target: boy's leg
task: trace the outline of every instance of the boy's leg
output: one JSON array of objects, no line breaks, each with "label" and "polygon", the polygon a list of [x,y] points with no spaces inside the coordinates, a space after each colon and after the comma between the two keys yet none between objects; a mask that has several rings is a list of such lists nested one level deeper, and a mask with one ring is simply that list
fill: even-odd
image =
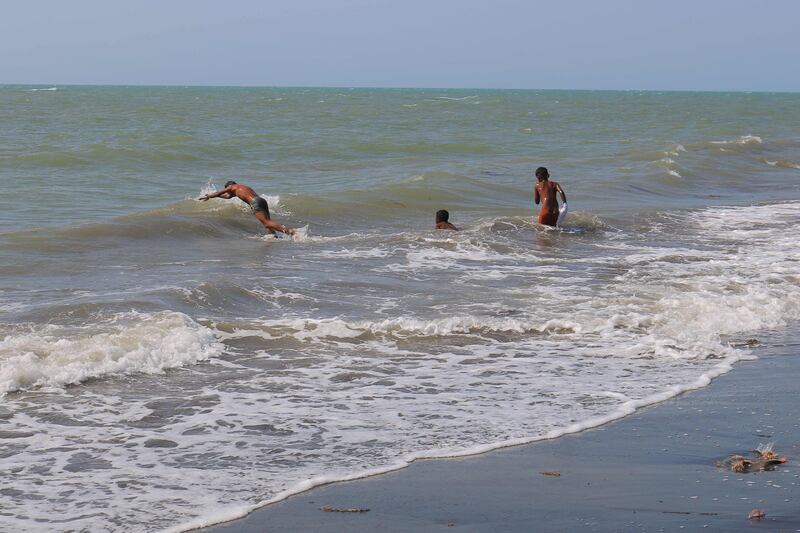
[{"label": "boy's leg", "polygon": [[275,231],[279,231],[286,234],[291,235],[295,234],[294,230],[276,222],[272,221],[266,213],[262,211],[255,212],[256,217],[270,234],[274,234]]}]

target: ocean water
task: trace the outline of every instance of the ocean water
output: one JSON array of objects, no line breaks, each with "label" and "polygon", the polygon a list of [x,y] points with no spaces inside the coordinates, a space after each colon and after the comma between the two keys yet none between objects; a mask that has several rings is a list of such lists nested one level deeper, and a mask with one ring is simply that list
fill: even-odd
[{"label": "ocean water", "polygon": [[[400,468],[415,458],[468,454],[587,428],[696,387],[758,353],[751,339],[793,326],[800,317],[800,94],[523,91],[0,86],[0,395],[0,531],[177,531],[242,515],[254,507],[322,482]],[[230,178],[249,185],[268,199],[274,219],[302,230],[298,240],[267,238],[247,207],[237,200],[194,201]],[[563,229],[539,227],[532,199],[533,169],[545,165],[567,193],[571,212]],[[447,208],[460,232],[434,232],[434,211]]]}]

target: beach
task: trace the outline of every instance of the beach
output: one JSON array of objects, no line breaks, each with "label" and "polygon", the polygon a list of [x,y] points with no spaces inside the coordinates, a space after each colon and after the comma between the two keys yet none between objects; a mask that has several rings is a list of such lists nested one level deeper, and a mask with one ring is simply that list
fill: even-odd
[{"label": "beach", "polygon": [[[800,424],[796,411],[796,376],[800,368],[797,342],[755,349],[760,359],[740,364],[734,371],[716,379],[708,388],[690,392],[592,430],[467,458],[420,461],[401,471],[361,480],[325,485],[255,511],[243,519],[201,531],[211,533],[249,533],[275,531],[521,531],[563,532],[574,531],[800,531],[800,515],[797,504],[800,493]],[[789,460],[772,471],[737,473],[717,465],[732,453],[749,456],[758,445],[772,442],[777,452]],[[767,516],[757,520],[747,519],[751,509],[763,509]],[[329,509],[359,510],[363,512],[337,512]]]},{"label": "beach", "polygon": [[[743,453],[765,440],[749,429],[738,435],[741,412],[713,407],[718,416],[698,415],[693,398],[746,400],[765,411],[776,401],[782,407],[764,420],[791,413],[791,393],[766,397],[764,390],[793,374],[793,368],[767,370],[794,354],[769,355],[776,345],[796,346],[800,306],[800,137],[800,95],[794,93],[138,86],[0,85],[0,182],[22,185],[0,199],[0,469],[10,484],[0,492],[0,531],[181,531],[228,521],[260,508],[271,514],[309,500],[313,486],[390,472],[389,476],[323,489],[335,491],[399,484],[390,501],[458,491],[433,485],[439,475],[483,500],[507,484],[506,511],[527,509],[521,499],[553,504],[570,495],[599,508],[637,509],[611,526],[620,527],[650,510],[704,512],[705,493],[677,484],[664,502],[640,501],[641,486],[581,493],[632,468],[654,484],[672,487],[656,475],[663,470],[704,488],[720,477],[713,454]],[[303,504],[316,526],[399,521],[380,500]],[[570,214],[559,228],[537,224],[533,173],[542,165],[567,194]],[[238,198],[198,200],[231,180],[251,188],[266,202],[272,220],[298,230],[296,240],[267,236],[252,207]],[[434,520],[479,522],[478,504],[454,500]],[[795,442],[778,434],[788,423],[763,434],[791,458]],[[779,502],[752,496],[745,507],[764,501],[769,521],[788,515]],[[436,230],[435,213],[443,208],[459,231]],[[768,475],[754,474],[729,486],[761,488]],[[325,505],[372,509],[364,513],[320,512]],[[716,511],[736,522],[751,509],[729,508]],[[569,457],[555,454],[583,443],[594,446]],[[713,518],[653,513],[659,520]],[[728,436],[700,435],[694,428],[716,429]],[[488,476],[504,469],[512,485]],[[639,440],[665,444],[632,446]]]}]

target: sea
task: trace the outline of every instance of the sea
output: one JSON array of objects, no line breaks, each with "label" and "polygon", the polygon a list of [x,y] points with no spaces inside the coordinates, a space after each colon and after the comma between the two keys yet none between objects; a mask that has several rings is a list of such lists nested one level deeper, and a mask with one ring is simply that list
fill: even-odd
[{"label": "sea", "polygon": [[[0,531],[182,531],[227,520],[316,485],[403,468],[415,459],[467,455],[585,430],[698,387],[754,358],[764,337],[797,327],[800,307],[800,94],[684,92],[405,89],[54,86],[0,85],[0,523]],[[296,240],[267,236],[247,205],[236,199],[195,200],[230,180],[251,186],[268,201],[273,220],[300,230]],[[534,170],[543,165],[566,192],[570,212],[561,228],[539,226],[533,198]],[[460,232],[434,230],[435,212],[445,208]]]}]

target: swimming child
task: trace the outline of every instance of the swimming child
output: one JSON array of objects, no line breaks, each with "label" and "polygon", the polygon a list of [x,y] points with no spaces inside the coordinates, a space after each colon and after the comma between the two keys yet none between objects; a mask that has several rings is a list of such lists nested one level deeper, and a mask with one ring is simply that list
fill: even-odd
[{"label": "swimming child", "polygon": [[449,219],[449,212],[443,209],[436,212],[436,221],[435,228],[437,229],[450,230],[459,231],[456,227],[448,221]]},{"label": "swimming child", "polygon": [[234,181],[227,181],[222,190],[207,194],[199,198],[200,201],[206,201],[212,198],[219,198],[230,199],[236,197],[250,205],[256,217],[270,234],[275,235],[276,230],[294,237],[296,230],[282,225],[271,220],[267,201],[256,193],[253,189],[245,185],[238,184]]}]

